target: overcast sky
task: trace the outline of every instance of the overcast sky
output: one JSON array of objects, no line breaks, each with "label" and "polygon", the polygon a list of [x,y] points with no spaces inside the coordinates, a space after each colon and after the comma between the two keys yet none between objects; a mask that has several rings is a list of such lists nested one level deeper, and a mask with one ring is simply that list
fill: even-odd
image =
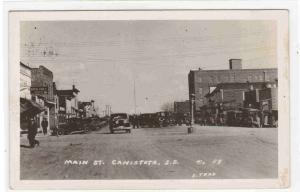
[{"label": "overcast sky", "polygon": [[43,65],[53,72],[55,81],[59,89],[71,88],[73,82],[80,91],[79,99],[86,101],[94,99],[102,112],[107,104],[111,104],[113,112],[134,112],[134,80],[136,85],[137,112],[150,112],[159,111],[163,103],[184,100],[188,100],[188,74],[190,70],[194,70],[199,68],[206,69],[229,69],[228,59],[233,58],[242,58],[243,68],[277,68],[276,56],[276,23],[272,21],[64,21],[53,21],[31,22],[21,22],[21,61],[33,67]]}]

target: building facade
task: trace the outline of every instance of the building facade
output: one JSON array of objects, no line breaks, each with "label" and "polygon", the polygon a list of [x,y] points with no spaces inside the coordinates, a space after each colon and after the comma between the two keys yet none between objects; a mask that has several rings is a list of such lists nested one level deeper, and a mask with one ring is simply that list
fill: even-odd
[{"label": "building facade", "polygon": [[26,65],[21,62],[20,63],[20,97],[23,98],[31,100],[31,95],[30,91],[31,83],[31,69],[30,67]]},{"label": "building facade", "polygon": [[[256,97],[256,93],[258,93],[263,90],[264,90],[268,87],[266,86],[272,86],[270,87],[276,86],[276,82],[270,82],[266,83],[262,82],[255,82],[251,83],[221,83],[217,85],[215,89],[211,92],[205,95],[206,99],[207,99],[207,103],[212,103],[227,106],[230,108],[241,108],[245,107],[256,108],[253,104],[249,105],[248,104],[246,99],[250,98],[249,95],[252,95],[251,99],[255,100],[255,101],[260,99]],[[253,98],[253,93],[255,93]]]},{"label": "building facade", "polygon": [[95,107],[95,102],[96,101],[92,100],[88,102],[78,102],[78,105],[81,117],[86,118],[91,117],[95,117],[97,115]]},{"label": "building facade", "polygon": [[58,121],[61,123],[65,122],[68,119],[74,117],[79,117],[78,98],[78,94],[80,91],[73,85],[72,89],[64,90],[57,90],[57,94],[59,103],[58,112],[59,114]]},{"label": "building facade", "polygon": [[185,114],[190,113],[190,104],[189,100],[185,100],[187,101],[174,102],[174,113],[181,113]]},{"label": "building facade", "polygon": [[46,110],[43,112],[39,114],[38,121],[38,125],[41,131],[41,123],[44,118],[48,121],[47,133],[50,134],[52,129],[57,126],[56,115],[55,110],[56,112],[55,105],[54,97],[53,84],[53,74],[50,70],[43,66],[39,66],[38,68],[32,68],[31,88],[32,100],[38,103],[40,103],[44,106]]},{"label": "building facade", "polygon": [[205,97],[206,94],[211,92],[212,89],[216,88],[217,85],[221,83],[230,83],[263,82],[272,82],[276,81],[278,77],[276,68],[256,69],[242,69],[242,59],[230,59],[229,62],[229,70],[204,70],[200,69],[198,70],[190,71],[188,76],[189,88],[189,96],[191,101],[191,95],[195,95],[195,106],[194,110],[199,111],[201,107],[208,103]]}]

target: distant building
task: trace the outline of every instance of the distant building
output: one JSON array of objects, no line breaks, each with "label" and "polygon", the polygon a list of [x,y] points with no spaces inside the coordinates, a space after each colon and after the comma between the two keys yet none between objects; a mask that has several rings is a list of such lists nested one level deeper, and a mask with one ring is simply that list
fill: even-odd
[{"label": "distant building", "polygon": [[274,82],[278,77],[276,68],[256,69],[242,69],[242,59],[230,59],[229,62],[229,70],[203,70],[201,69],[189,72],[188,78],[189,84],[189,92],[190,100],[193,93],[195,96],[195,111],[199,111],[201,107],[207,104],[208,100],[206,100],[205,95],[211,92],[218,84],[223,83],[230,83],[263,82]]},{"label": "distant building", "polygon": [[94,100],[92,100],[88,102],[81,102],[83,101],[78,102],[78,107],[80,111],[81,116],[84,117],[93,117],[97,115],[96,110],[94,104],[95,104]]},{"label": "distant building", "polygon": [[185,100],[187,101],[174,102],[174,113],[190,113],[190,104],[189,100]]},{"label": "distant building", "polygon": [[73,89],[63,90],[57,90],[57,92],[59,103],[59,122],[64,122],[66,119],[79,116],[78,99],[77,97],[79,92],[80,92],[77,88],[76,89],[74,84],[72,88]]}]

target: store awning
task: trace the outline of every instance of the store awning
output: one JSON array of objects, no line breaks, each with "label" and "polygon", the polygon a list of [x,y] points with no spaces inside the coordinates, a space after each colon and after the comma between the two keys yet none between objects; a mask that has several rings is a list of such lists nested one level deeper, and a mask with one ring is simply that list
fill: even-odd
[{"label": "store awning", "polygon": [[39,104],[35,102],[24,98],[20,98],[20,111],[21,115],[28,115],[32,116],[37,114],[45,110],[45,108]]},{"label": "store awning", "polygon": [[45,100],[45,104],[50,107],[55,106],[56,103],[48,100]]}]

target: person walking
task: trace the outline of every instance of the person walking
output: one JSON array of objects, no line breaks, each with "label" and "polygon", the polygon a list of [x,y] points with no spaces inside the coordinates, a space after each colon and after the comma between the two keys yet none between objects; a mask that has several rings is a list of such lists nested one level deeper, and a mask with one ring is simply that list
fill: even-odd
[{"label": "person walking", "polygon": [[45,117],[44,119],[43,117],[42,123],[41,121],[41,126],[43,130],[44,135],[46,135],[47,134],[48,122]]},{"label": "person walking", "polygon": [[137,126],[137,116],[135,114],[132,119],[133,119],[133,128],[134,130]]},{"label": "person walking", "polygon": [[34,118],[30,118],[32,119],[29,119],[28,128],[28,132],[27,139],[28,137],[30,147],[33,148],[36,146],[34,145],[38,145],[39,147],[39,140],[38,142],[35,138],[37,133],[37,126],[34,120]]}]

